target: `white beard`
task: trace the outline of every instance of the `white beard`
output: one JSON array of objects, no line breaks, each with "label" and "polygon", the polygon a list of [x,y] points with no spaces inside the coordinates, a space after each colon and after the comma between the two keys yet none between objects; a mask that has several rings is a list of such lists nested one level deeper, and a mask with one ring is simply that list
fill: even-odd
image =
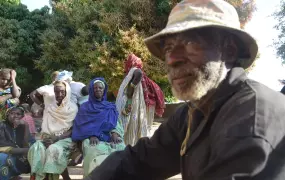
[{"label": "white beard", "polygon": [[210,91],[216,88],[226,76],[227,72],[226,67],[224,62],[220,61],[210,61],[202,68],[204,69],[196,69],[194,70],[195,78],[192,82],[189,82],[189,83],[185,89],[176,89],[173,85],[172,87],[172,91],[174,96],[181,100],[188,101],[198,101],[203,97]]}]

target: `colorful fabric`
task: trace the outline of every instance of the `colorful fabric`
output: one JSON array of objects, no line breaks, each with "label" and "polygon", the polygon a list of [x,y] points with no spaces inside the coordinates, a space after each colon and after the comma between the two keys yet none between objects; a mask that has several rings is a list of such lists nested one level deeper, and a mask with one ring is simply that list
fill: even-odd
[{"label": "colorful fabric", "polygon": [[[10,99],[9,99],[4,102],[0,104],[0,109],[7,109],[12,107],[16,105],[17,105],[18,101],[16,99],[12,98]],[[12,93],[12,87],[9,87],[9,88],[2,90],[0,90],[0,96],[3,96],[8,95]]]},{"label": "colorful fabric", "polygon": [[135,145],[139,138],[144,137],[146,137],[148,133],[147,130],[146,106],[145,103],[143,91],[142,84],[141,82],[138,83],[134,90],[133,96],[132,99],[132,106],[130,114],[127,116],[122,113],[124,109],[127,102],[127,95],[126,93],[127,87],[131,80],[134,72],[137,68],[132,68],[127,75],[120,86],[118,94],[116,101],[116,106],[119,113],[119,119],[121,120],[123,128],[125,133],[124,136],[124,140],[125,144]]},{"label": "colorful fabric", "polygon": [[25,114],[25,115],[22,120],[23,120],[28,123],[30,132],[31,134],[35,134],[36,132],[36,130],[34,120],[35,119],[31,118],[33,117],[27,114]]},{"label": "colorful fabric", "polygon": [[[155,106],[155,112],[157,116],[161,117],[164,112],[165,107],[164,96],[163,92],[162,91],[158,85],[156,83],[146,76],[146,75],[143,71],[143,76],[141,81],[143,89],[144,96],[145,102],[147,107],[151,106]],[[131,68],[135,67],[142,70],[142,66],[143,67],[141,59],[134,55],[135,54],[130,54],[128,57],[126,62],[125,63],[125,72],[129,72]]]},{"label": "colorful fabric", "polygon": [[[72,141],[81,141],[92,136],[97,137],[100,141],[110,142],[110,131],[116,127],[118,118],[118,113],[115,104],[107,101],[107,95],[108,87],[104,79],[105,78],[96,78],[90,81],[89,88],[89,100],[85,103],[81,105],[78,113],[75,119],[72,134]],[[103,97],[101,101],[97,99],[94,94],[94,82],[98,80],[103,81],[105,86]]]},{"label": "colorful fabric", "polygon": [[53,174],[53,177],[59,177],[67,167],[70,154],[70,150],[69,149],[72,143],[71,138],[67,138],[58,141],[47,148],[44,145],[41,140],[36,141],[30,149],[28,153],[28,160],[31,165],[31,174],[35,174],[36,180],[43,180],[45,177],[47,172],[48,173]]},{"label": "colorful fabric", "polygon": [[[83,150],[84,160],[83,162],[84,176],[86,176],[94,169],[103,162],[105,158],[113,152],[117,151],[124,150],[125,146],[124,142],[122,142],[118,144],[112,144],[108,142],[100,141],[98,145],[94,146],[91,146],[90,143],[89,139],[85,139],[83,142],[83,147],[82,145]],[[123,129],[121,125],[120,120],[117,124],[116,128],[110,132],[116,132],[123,140],[124,133]]]},{"label": "colorful fabric", "polygon": [[70,100],[71,94],[71,92],[70,87],[68,83],[64,81],[61,82],[65,84],[66,90],[66,96],[63,100],[60,106],[58,106],[55,98],[54,98],[52,103],[45,107],[45,112],[43,116],[42,131],[44,133],[58,136],[69,130],[72,127],[74,119],[78,111],[78,109],[77,105]]},{"label": "colorful fabric", "polygon": [[[10,156],[8,154],[4,153],[0,153],[0,179],[3,180],[9,180],[13,177],[17,176],[21,174],[17,168],[16,165],[16,157],[12,156],[8,157]],[[9,158],[9,161],[8,159]]]}]

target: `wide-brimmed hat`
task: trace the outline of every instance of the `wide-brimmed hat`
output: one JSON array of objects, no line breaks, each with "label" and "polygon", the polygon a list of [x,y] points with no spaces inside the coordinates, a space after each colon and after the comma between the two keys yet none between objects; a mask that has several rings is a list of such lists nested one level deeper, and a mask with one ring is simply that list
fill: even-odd
[{"label": "wide-brimmed hat", "polygon": [[193,29],[206,28],[217,28],[222,29],[235,35],[242,43],[242,49],[247,52],[242,53],[248,55],[239,58],[239,64],[244,68],[248,68],[252,64],[256,57],[258,51],[258,47],[255,39],[249,34],[241,29],[238,15],[234,7],[229,4],[223,0],[184,0],[176,5],[172,10],[169,16],[167,25],[163,30],[156,34],[150,37],[145,39],[145,43],[150,52],[159,59],[163,60],[164,58],[162,51],[161,42],[162,37],[168,34],[174,34]]}]

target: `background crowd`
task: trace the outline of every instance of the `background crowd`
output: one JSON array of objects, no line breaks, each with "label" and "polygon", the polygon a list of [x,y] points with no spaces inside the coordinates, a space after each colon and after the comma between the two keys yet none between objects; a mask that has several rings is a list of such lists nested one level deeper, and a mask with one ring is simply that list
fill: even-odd
[{"label": "background crowd", "polygon": [[[67,169],[68,165],[77,164],[83,161],[84,176],[86,176],[106,158],[112,152],[124,149],[126,145],[134,145],[139,138],[150,136],[151,128],[155,115],[161,117],[164,111],[164,95],[160,88],[155,82],[148,78],[143,69],[143,65],[141,59],[133,54],[131,54],[126,58],[125,65],[125,77],[122,81],[115,103],[107,101],[108,85],[103,77],[96,77],[87,84],[77,82],[72,79],[73,72],[65,71],[54,71],[51,75],[51,83],[40,87],[30,93],[31,104],[19,100],[21,93],[21,88],[17,86],[16,79],[16,72],[11,69],[0,69],[0,89],[1,95],[0,100],[2,116],[1,127],[4,133],[0,134],[1,139],[0,148],[0,179],[6,180],[12,178],[18,179],[21,173],[31,173],[31,179],[58,179],[60,174],[65,179],[70,179]],[[7,164],[9,158],[11,158],[11,165]],[[18,163],[19,159],[22,159],[22,163]]]}]

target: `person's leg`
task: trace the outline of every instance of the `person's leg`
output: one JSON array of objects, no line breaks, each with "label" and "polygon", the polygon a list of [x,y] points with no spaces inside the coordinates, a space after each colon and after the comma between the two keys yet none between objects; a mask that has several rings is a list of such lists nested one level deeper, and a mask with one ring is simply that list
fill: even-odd
[{"label": "person's leg", "polygon": [[63,178],[63,180],[71,180],[71,179],[69,175],[69,174],[67,167],[61,175]]},{"label": "person's leg", "polygon": [[30,148],[30,149],[28,153],[28,160],[31,166],[31,174],[32,176],[35,175],[36,179],[42,179],[46,176],[44,172],[43,173],[45,158],[46,160],[46,148],[40,140],[37,140]]},{"label": "person's leg", "polygon": [[111,149],[110,143],[108,143],[101,141],[96,145],[91,147],[89,139],[85,139],[82,144],[83,144],[83,149],[84,159],[83,163],[84,177],[85,177],[94,169],[101,164],[104,159],[112,152],[112,147]]},{"label": "person's leg", "polygon": [[[67,168],[68,163],[70,154],[69,149],[71,144],[71,140],[70,138],[66,138],[66,139],[61,140],[49,146],[47,150],[46,151],[46,158],[45,165],[43,171],[43,172],[48,173],[54,175],[53,177],[58,176],[62,174],[67,178],[69,179]],[[63,171],[67,170],[66,171],[66,172]]]}]

